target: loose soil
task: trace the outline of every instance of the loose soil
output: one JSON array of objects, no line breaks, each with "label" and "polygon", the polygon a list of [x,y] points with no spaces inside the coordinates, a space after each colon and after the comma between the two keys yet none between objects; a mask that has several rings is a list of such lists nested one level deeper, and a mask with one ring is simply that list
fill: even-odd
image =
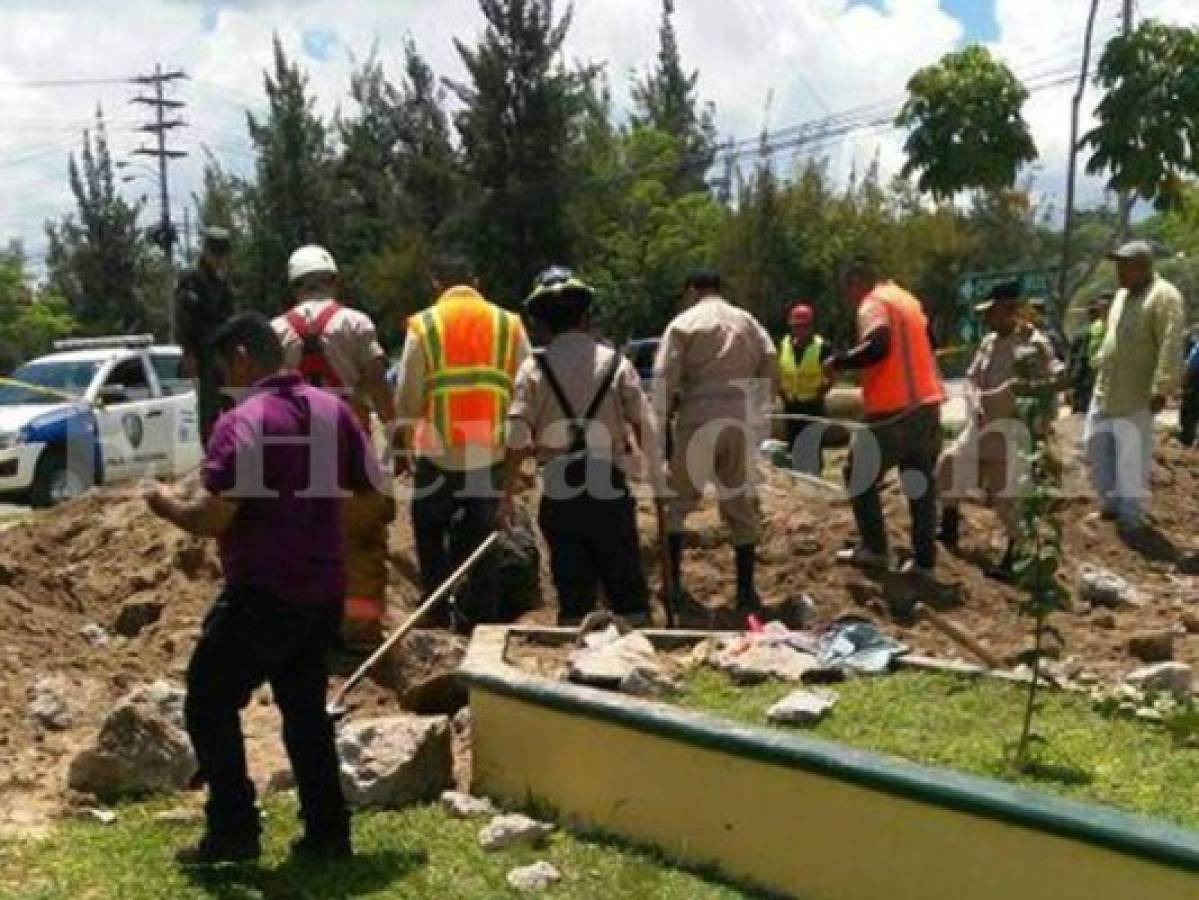
[{"label": "loose soil", "polygon": [[[32,829],[63,805],[66,762],[86,742],[114,702],[136,684],[160,678],[181,681],[205,609],[219,588],[219,572],[212,544],[187,537],[151,517],[137,499],[104,490],[7,528],[0,535],[0,828]],[[764,539],[759,547],[759,589],[775,615],[794,620],[796,600],[806,594],[815,602],[817,625],[849,612],[869,614],[921,654],[961,658],[963,651],[924,624],[913,625],[908,615],[913,600],[932,601],[1002,657],[1023,649],[1028,626],[1015,618],[1017,592],[984,577],[979,558],[995,554],[1000,538],[993,516],[982,508],[966,507],[962,556],[941,555],[938,589],[931,591],[897,577],[877,578],[835,565],[832,555],[854,537],[849,505],[780,471],[770,470],[763,488]],[[1081,565],[1091,563],[1121,573],[1144,594],[1145,608],[1096,612],[1080,607],[1060,617],[1069,655],[1097,674],[1115,678],[1140,664],[1125,653],[1129,634],[1143,630],[1179,628],[1184,610],[1199,611],[1199,579],[1180,574],[1177,565],[1124,547],[1110,524],[1098,520],[1088,499],[1073,499],[1067,504],[1065,579],[1072,584]],[[742,624],[728,607],[733,590],[732,553],[712,503],[690,519],[684,581],[699,604],[679,612],[681,626],[726,627]],[[1189,552],[1199,532],[1199,484],[1194,455],[1168,445],[1158,453],[1154,471],[1154,517],[1164,532]],[[47,731],[28,716],[29,690],[40,677],[63,674],[73,686],[74,726],[62,732]],[[407,514],[392,526],[389,616],[395,622],[416,605],[412,541]],[[274,711],[264,694],[249,709],[245,720],[253,771],[264,780],[283,763]],[[165,602],[161,618],[132,638],[111,637],[106,647],[91,646],[80,631],[94,622],[110,632],[122,603],[136,595]],[[643,560],[656,591],[658,560],[653,505],[642,499],[639,512]],[[395,692],[370,683],[354,696],[353,715],[397,708]],[[906,546],[907,506],[894,487],[885,494],[889,526],[896,546]],[[542,593],[549,601],[523,618],[527,624],[552,624],[555,615],[542,546]],[[1199,665],[1199,635],[1179,635],[1175,658]]]}]

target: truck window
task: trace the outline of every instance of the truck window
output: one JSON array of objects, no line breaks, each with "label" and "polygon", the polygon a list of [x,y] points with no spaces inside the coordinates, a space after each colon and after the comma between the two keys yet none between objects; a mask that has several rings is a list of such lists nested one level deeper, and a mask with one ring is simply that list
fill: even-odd
[{"label": "truck window", "polygon": [[105,386],[120,386],[124,388],[129,402],[137,402],[146,400],[151,397],[151,389],[145,368],[140,357],[135,357],[123,361],[117,365],[109,375],[105,382]]},{"label": "truck window", "polygon": [[176,396],[188,393],[193,389],[191,381],[187,377],[184,371],[182,354],[155,354],[150,358],[164,396]]}]

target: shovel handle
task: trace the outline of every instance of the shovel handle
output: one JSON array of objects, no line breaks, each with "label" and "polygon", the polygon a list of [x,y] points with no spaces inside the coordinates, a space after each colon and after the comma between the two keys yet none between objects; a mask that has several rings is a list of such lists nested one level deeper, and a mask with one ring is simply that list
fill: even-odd
[{"label": "shovel handle", "polygon": [[346,680],[335,694],[330,704],[331,709],[337,710],[342,708],[346,697],[383,657],[426,615],[449,595],[454,588],[495,544],[499,540],[500,532],[496,531],[490,534],[467,558],[399,628]]}]

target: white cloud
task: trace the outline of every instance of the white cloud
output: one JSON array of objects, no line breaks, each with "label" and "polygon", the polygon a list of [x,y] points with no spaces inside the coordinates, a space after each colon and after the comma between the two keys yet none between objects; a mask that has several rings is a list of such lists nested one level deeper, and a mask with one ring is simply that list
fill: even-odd
[{"label": "white cloud", "polygon": [[[156,60],[185,69],[193,78],[178,89],[191,127],[172,135],[194,155],[171,169],[180,207],[200,171],[199,145],[206,142],[229,167],[244,171],[252,162],[245,132],[245,107],[262,104],[262,71],[271,64],[271,35],[277,32],[289,54],[302,54],[305,33],[318,33],[329,42],[323,59],[302,58],[324,115],[346,104],[352,58],[363,59],[374,43],[394,74],[405,35],[410,33],[439,75],[462,76],[452,37],[472,42],[484,26],[475,0],[238,0],[130,0],[116,5],[74,0],[5,0],[4,29],[0,36],[0,241],[21,236],[35,255],[44,248],[41,221],[71,208],[65,180],[66,158],[99,101],[106,107],[114,153],[123,158],[143,140],[131,128],[147,110],[127,103],[135,91],[127,84],[28,88],[13,83],[68,77],[118,77],[151,70]],[[677,0],[679,41],[687,66],[700,69],[701,96],[716,102],[721,134],[748,138],[761,130],[766,96],[773,90],[772,130],[844,110],[897,101],[910,74],[961,43],[964,28],[934,0],[738,0]],[[652,63],[657,47],[659,4],[653,0],[578,0],[567,52],[569,59],[606,63],[618,107],[627,107],[631,73]],[[1087,0],[994,0],[1001,35],[994,47],[1021,73],[1051,73],[1076,59]],[[1069,87],[1036,94],[1028,112],[1043,152],[1041,186],[1053,191],[1063,181]],[[887,172],[901,162],[902,136],[884,129],[853,134],[827,148],[839,174],[878,155]],[[1140,0],[1143,11],[1177,21],[1199,21],[1193,0]],[[146,178],[129,185],[130,195],[145,192],[156,207],[154,183]],[[1106,4],[1101,32],[1112,30],[1115,4]]]}]

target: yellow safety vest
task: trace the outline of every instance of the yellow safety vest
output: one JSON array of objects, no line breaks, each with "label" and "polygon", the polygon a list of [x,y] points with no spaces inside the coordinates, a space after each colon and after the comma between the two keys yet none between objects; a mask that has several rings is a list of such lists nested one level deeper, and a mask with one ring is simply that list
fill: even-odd
[{"label": "yellow safety vest", "polygon": [[803,402],[818,399],[823,381],[823,367],[821,359],[823,340],[820,336],[813,336],[801,360],[797,361],[792,338],[788,336],[782,340],[779,358],[780,384],[783,397],[786,401]]},{"label": "yellow safety vest", "polygon": [[434,306],[409,320],[410,337],[422,343],[426,359],[426,409],[424,420],[417,424],[416,449],[423,454],[435,455],[447,449],[460,449],[468,446],[501,447],[504,427],[516,372],[516,353],[524,330],[517,316],[489,302],[470,288],[456,288],[447,292]]}]

